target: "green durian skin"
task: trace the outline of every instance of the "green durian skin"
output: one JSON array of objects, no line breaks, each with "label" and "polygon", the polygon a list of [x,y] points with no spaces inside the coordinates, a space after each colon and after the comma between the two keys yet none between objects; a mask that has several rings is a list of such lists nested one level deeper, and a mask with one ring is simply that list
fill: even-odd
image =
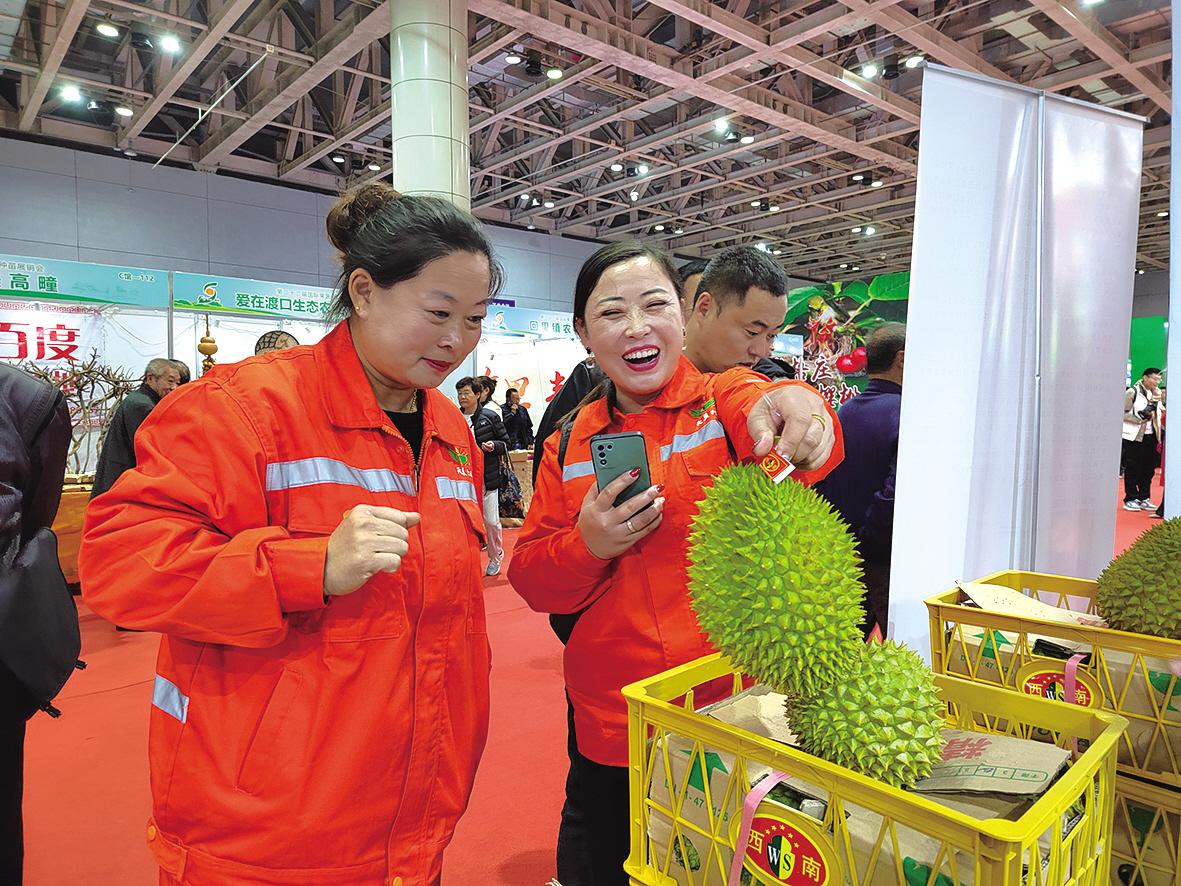
[{"label": "green durian skin", "polygon": [[809,696],[844,678],[862,645],[863,571],[853,537],[829,504],[812,490],[790,480],[775,485],[756,465],[730,466],[720,473],[700,504],[689,538],[689,590],[699,623],[715,647],[726,654],[738,669],[783,693]]},{"label": "green durian skin", "polygon": [[928,774],[941,758],[943,747],[944,707],[938,697],[933,674],[917,653],[907,647],[890,642],[863,644],[852,669],[826,691],[806,698],[796,697],[787,701],[787,715],[804,751],[890,785],[907,788]]},{"label": "green durian skin", "polygon": [[1096,601],[1099,612],[1113,629],[1172,639],[1181,640],[1181,518],[1174,518],[1154,525],[1121,555],[1113,560],[1099,576],[1096,589]]}]

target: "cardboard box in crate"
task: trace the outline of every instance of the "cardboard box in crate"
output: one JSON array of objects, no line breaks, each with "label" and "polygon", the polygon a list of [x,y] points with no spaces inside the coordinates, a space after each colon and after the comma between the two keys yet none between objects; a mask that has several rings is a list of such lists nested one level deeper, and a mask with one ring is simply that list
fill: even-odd
[{"label": "cardboard box in crate", "polygon": [[[746,881],[781,886],[839,886],[845,882],[880,886],[1106,886],[1109,878],[1116,750],[1125,721],[1104,712],[1030,697],[944,675],[936,676],[951,728],[1027,738],[1042,729],[1062,748],[1083,740],[1088,745],[1067,772],[1014,821],[980,818],[916,794],[888,786],[775,741],[692,710],[693,690],[721,677],[733,676],[733,694],[741,692],[741,679],[722,656],[715,654],[624,688],[629,707],[630,775],[632,848],[625,870],[637,886],[720,886],[727,883],[742,804],[751,787],[768,769],[788,774],[786,790],[760,804],[745,853]],[[780,867],[780,876],[764,873],[772,849],[781,854],[788,845],[790,865]]]},{"label": "cardboard box in crate", "polygon": [[[1054,695],[1062,692],[1066,659],[1075,653],[1085,656],[1077,668],[1076,703],[1116,713],[1128,720],[1129,726],[1120,743],[1119,766],[1123,772],[1181,788],[1181,683],[1170,664],[1181,659],[1181,641],[988,611],[967,604],[962,590],[956,589],[929,599],[933,670],[1030,694]],[[1056,608],[1095,614],[1095,581],[1012,571],[992,575],[978,582],[1006,587]]]}]

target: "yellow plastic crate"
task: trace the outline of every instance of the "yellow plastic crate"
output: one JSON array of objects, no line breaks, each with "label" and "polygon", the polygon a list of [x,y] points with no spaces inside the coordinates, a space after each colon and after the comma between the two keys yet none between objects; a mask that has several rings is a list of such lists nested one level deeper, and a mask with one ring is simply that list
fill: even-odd
[{"label": "yellow plastic crate", "polygon": [[[1090,656],[1078,665],[1077,701],[1118,714],[1128,720],[1129,726],[1121,740],[1118,764],[1122,772],[1181,788],[1181,680],[1172,673],[1169,662],[1181,660],[1181,642],[1103,628],[1075,627],[1038,619],[1025,619],[964,605],[962,591],[955,589],[928,599],[933,670],[1024,692],[1061,690],[1064,660],[1049,653],[1047,644],[1079,645]],[[1007,570],[978,580],[1010,588],[1057,607],[1094,614],[1095,581]]]},{"label": "yellow plastic crate", "polygon": [[1111,881],[1114,886],[1181,886],[1181,791],[1143,781],[1130,776],[1119,775],[1116,782],[1115,799],[1115,813],[1112,836],[1112,854]]},{"label": "yellow plastic crate", "polygon": [[[951,727],[974,732],[999,732],[1027,739],[1042,730],[1064,748],[1083,741],[1087,745],[1063,776],[1015,821],[977,818],[922,797],[881,783],[787,746],[693,711],[694,691],[719,678],[731,678],[732,693],[741,691],[741,678],[722,655],[712,655],[624,688],[629,707],[631,853],[624,869],[638,886],[726,886],[743,803],[754,781],[768,769],[788,774],[794,787],[823,804],[821,819],[781,807],[776,812],[794,846],[792,872],[783,879],[743,878],[743,883],[803,886],[1104,886],[1109,879],[1116,745],[1126,722],[1108,713],[1030,697],[944,675],[935,676]],[[663,848],[650,836],[662,827],[671,830]],[[921,858],[908,857],[910,845],[927,849]]]}]

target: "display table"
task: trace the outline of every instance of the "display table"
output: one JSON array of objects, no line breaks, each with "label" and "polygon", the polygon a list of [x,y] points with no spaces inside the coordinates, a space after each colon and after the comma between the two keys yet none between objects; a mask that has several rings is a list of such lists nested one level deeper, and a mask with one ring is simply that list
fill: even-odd
[{"label": "display table", "polygon": [[58,511],[52,529],[57,538],[59,561],[67,582],[78,583],[77,557],[80,545],[84,514],[90,498],[90,485],[68,485],[64,488]]}]

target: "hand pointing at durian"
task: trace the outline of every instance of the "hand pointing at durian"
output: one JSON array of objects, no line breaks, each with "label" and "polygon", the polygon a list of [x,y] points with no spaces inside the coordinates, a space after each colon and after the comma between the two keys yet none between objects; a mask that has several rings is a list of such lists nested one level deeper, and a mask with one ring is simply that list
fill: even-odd
[{"label": "hand pointing at durian", "polygon": [[[794,384],[776,388],[764,394],[748,414],[748,431],[755,442],[754,455],[760,457],[769,453],[774,445],[774,450],[797,467],[805,471],[817,469],[827,461],[835,444],[835,431],[824,400],[818,393],[802,385]],[[780,438],[777,444],[774,439],[777,434]]]}]

